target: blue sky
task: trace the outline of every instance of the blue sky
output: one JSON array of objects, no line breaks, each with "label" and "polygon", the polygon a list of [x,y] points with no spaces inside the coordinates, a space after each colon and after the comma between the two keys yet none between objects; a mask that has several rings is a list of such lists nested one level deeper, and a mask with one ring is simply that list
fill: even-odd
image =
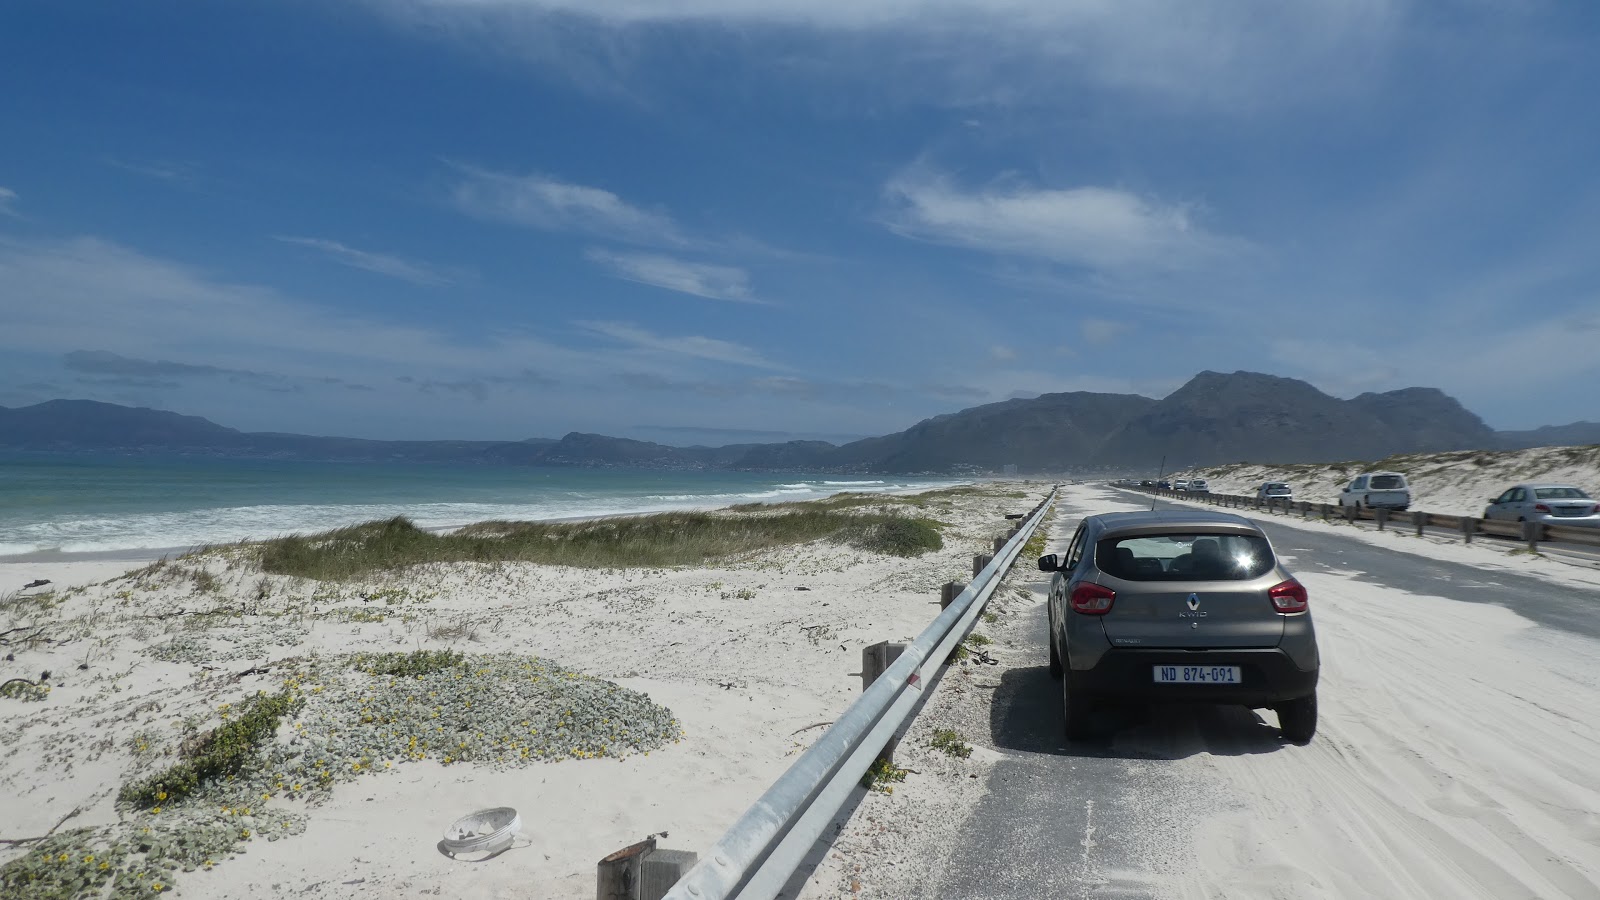
[{"label": "blue sky", "polygon": [[518,438],[587,430],[678,444],[876,435],[977,403],[1068,389],[1165,395],[1202,369],[1263,371],[1305,379],[1337,397],[1414,385],[1440,386],[1501,429],[1600,417],[1600,6],[1586,3],[1366,0],[1333,3],[894,0],[286,0],[139,4],[13,0],[0,10],[0,406],[67,396],[176,409],[240,428],[394,438]]}]

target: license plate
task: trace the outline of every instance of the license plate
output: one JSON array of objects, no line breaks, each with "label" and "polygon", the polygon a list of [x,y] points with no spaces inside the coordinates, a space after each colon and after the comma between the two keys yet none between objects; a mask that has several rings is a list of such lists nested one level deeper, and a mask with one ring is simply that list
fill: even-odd
[{"label": "license plate", "polygon": [[1154,666],[1154,682],[1161,683],[1204,684],[1239,684],[1241,680],[1240,667],[1234,666]]}]

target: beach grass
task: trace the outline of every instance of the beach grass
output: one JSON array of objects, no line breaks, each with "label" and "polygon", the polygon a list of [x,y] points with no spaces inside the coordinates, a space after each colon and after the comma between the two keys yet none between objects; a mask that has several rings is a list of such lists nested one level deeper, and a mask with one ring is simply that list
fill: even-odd
[{"label": "beach grass", "polygon": [[437,535],[419,528],[403,517],[351,526],[316,535],[280,537],[260,544],[260,566],[268,573],[339,582],[377,571],[393,571],[428,563],[471,562],[521,562],[594,568],[662,568],[702,565],[709,561],[825,539],[872,552],[908,557],[943,548],[938,522],[883,512],[847,512],[823,507],[739,515],[681,512],[564,523],[488,521]]}]

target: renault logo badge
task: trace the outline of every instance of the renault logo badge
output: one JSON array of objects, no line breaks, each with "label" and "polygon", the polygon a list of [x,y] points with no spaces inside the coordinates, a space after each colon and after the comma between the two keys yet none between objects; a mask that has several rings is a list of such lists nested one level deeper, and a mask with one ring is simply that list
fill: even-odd
[{"label": "renault logo badge", "polygon": [[1200,601],[1196,593],[1191,593],[1187,599],[1187,606],[1191,611],[1199,609]]}]

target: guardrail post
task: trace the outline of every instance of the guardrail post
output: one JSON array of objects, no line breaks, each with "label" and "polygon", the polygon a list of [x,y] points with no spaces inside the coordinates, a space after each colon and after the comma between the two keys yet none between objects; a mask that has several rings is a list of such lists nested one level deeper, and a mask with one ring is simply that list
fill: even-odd
[{"label": "guardrail post", "polygon": [[1478,520],[1471,517],[1462,517],[1460,520],[1460,528],[1464,543],[1470,544],[1478,526]]},{"label": "guardrail post", "polygon": [[947,608],[963,590],[967,587],[966,583],[950,581],[941,586],[941,596],[940,601],[941,609]]},{"label": "guardrail post", "polygon": [[907,645],[903,643],[881,642],[862,648],[862,674],[864,691],[901,655]]},{"label": "guardrail post", "polygon": [[1331,504],[1323,503],[1320,505],[1321,517],[1325,522],[1331,519]]},{"label": "guardrail post", "polygon": [[1389,518],[1390,510],[1386,508],[1378,508],[1373,511],[1376,522],[1379,530],[1384,531]]},{"label": "guardrail post", "polygon": [[1429,524],[1430,516],[1425,512],[1413,511],[1411,514],[1413,523],[1415,527],[1415,536],[1420,537],[1424,536],[1424,530],[1427,524]]},{"label": "guardrail post", "polygon": [[1008,537],[997,537],[993,539],[993,551],[997,556],[1003,549],[1008,540]]},{"label": "guardrail post", "polygon": [[979,554],[973,557],[972,575],[975,579],[982,571],[993,559],[992,555]]},{"label": "guardrail post", "polygon": [[605,857],[597,865],[597,900],[640,900],[639,890],[642,884],[642,866],[644,857],[656,848],[655,839],[650,839],[628,846]]},{"label": "guardrail post", "polygon": [[1529,552],[1534,553],[1538,552],[1537,547],[1541,536],[1541,532],[1543,527],[1541,523],[1529,521],[1525,521],[1522,523],[1522,537],[1526,541]]}]

